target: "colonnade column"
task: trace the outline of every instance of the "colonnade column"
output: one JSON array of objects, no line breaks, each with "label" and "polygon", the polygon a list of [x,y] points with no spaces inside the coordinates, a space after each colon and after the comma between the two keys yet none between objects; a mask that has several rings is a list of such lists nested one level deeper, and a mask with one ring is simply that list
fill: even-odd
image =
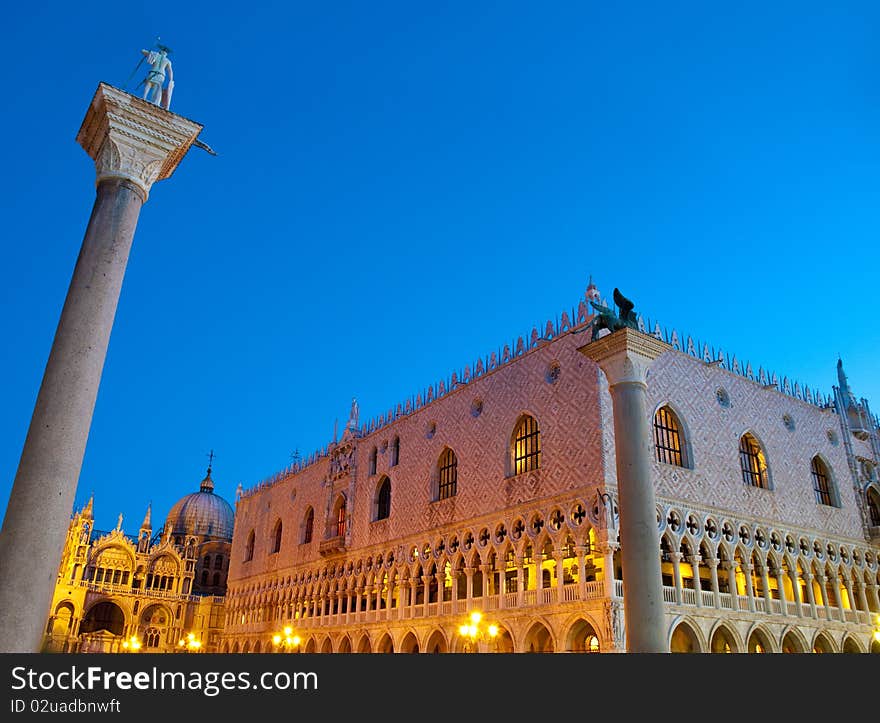
[{"label": "colonnade column", "polygon": [[612,397],[617,484],[620,503],[620,539],[624,586],[624,606],[627,647],[628,652],[668,652],[666,637],[655,492],[651,475],[652,449],[647,402],[647,371],[652,362],[671,347],[660,340],[631,328],[625,327],[581,347],[579,351],[597,364],[606,375]]},{"label": "colonnade column", "polygon": [[697,607],[703,607],[702,594],[702,588],[700,576],[700,563],[703,557],[698,553],[691,554],[691,561],[693,572],[693,580],[695,595],[695,602]]},{"label": "colonnade column", "polygon": [[101,82],[76,139],[96,163],[96,197],[55,334],[13,484],[0,537],[0,598],[5,623],[0,628],[0,650],[7,652],[39,652],[55,584],[123,278],[140,210],[153,183],[170,176],[199,134],[203,126]]}]

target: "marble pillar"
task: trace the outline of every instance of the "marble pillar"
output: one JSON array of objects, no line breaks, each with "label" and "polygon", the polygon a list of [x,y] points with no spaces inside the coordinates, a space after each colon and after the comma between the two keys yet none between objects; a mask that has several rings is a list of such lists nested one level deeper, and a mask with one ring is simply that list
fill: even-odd
[{"label": "marble pillar", "polygon": [[203,126],[111,86],[100,83],[76,139],[95,162],[96,170],[96,198],[60,317],[18,467],[0,535],[0,608],[5,619],[0,631],[0,652],[39,652],[63,548],[122,282],[140,210],[154,182],[170,177],[197,137]]},{"label": "marble pillar", "polygon": [[612,399],[616,456],[616,470],[620,512],[620,548],[624,582],[624,612],[628,652],[668,652],[662,588],[660,553],[655,492],[651,472],[653,453],[647,396],[647,371],[652,362],[671,347],[654,337],[630,328],[623,328],[581,347],[579,351],[596,363],[607,376]]}]

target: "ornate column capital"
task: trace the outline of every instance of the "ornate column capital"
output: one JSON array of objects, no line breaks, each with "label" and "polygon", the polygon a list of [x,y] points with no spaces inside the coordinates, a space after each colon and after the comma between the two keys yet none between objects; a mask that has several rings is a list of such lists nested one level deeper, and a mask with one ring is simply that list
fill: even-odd
[{"label": "ornate column capital", "polygon": [[647,371],[652,362],[665,352],[673,348],[670,345],[648,334],[626,327],[577,349],[583,354],[599,365],[607,376],[610,387],[622,383],[635,383],[646,384]]},{"label": "ornate column capital", "polygon": [[100,83],[78,133],[76,140],[95,162],[98,184],[107,179],[120,178],[135,184],[143,193],[145,202],[154,182],[170,177],[201,131],[202,125],[104,83]]}]

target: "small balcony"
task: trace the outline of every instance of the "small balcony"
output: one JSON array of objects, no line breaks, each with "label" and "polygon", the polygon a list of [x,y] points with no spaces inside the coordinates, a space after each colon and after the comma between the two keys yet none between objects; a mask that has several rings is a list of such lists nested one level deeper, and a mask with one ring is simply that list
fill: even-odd
[{"label": "small balcony", "polygon": [[345,543],[344,536],[340,535],[336,535],[320,542],[319,549],[319,553],[323,556],[328,556],[340,553],[345,551]]}]

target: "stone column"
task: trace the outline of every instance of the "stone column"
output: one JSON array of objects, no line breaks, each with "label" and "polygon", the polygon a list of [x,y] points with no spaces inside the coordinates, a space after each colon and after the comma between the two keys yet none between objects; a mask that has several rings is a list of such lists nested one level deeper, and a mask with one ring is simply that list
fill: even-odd
[{"label": "stone column", "polygon": [[782,565],[777,565],[775,569],[776,573],[777,587],[779,596],[780,608],[781,615],[788,615],[787,598],[785,593],[784,580],[785,579]]},{"label": "stone column", "polygon": [[525,572],[523,558],[519,556],[516,557],[517,573],[517,607],[522,607],[524,604]]},{"label": "stone column", "polygon": [[873,612],[880,612],[880,595],[878,595],[878,585],[875,583],[870,583],[867,585],[867,589],[869,596],[869,600],[872,601],[872,607],[868,608]]},{"label": "stone column", "polygon": [[818,619],[818,614],[812,582],[812,574],[808,569],[807,571],[803,571],[802,576],[805,583],[804,587],[807,595],[807,601],[811,609],[811,615],[814,619]]},{"label": "stone column", "polygon": [[577,555],[578,565],[578,599],[582,600],[586,599],[585,563],[585,555],[587,548],[585,545],[576,545],[575,550]]},{"label": "stone column", "polygon": [[706,560],[710,570],[710,583],[713,595],[715,609],[721,609],[720,589],[718,579],[718,574],[717,570],[718,566],[718,560],[714,557],[710,557]]},{"label": "stone column", "polygon": [[673,566],[673,577],[676,603],[682,606],[683,602],[682,581],[680,564],[684,557],[682,553],[678,552],[672,552],[668,554]]},{"label": "stone column", "polygon": [[554,555],[556,566],[557,590],[557,602],[561,603],[564,602],[564,571],[563,553],[557,550]]},{"label": "stone column", "polygon": [[76,139],[95,162],[97,174],[96,198],[58,324],[12,488],[0,538],[0,580],[15,583],[0,585],[0,607],[5,619],[0,631],[0,652],[38,652],[53,593],[122,282],[139,213],[153,183],[170,176],[201,131],[202,126],[103,83],[96,92]]},{"label": "stone column", "polygon": [[661,577],[660,556],[655,493],[651,473],[653,453],[647,404],[647,371],[652,362],[671,347],[656,338],[629,328],[624,328],[581,347],[579,351],[599,365],[607,377],[612,398],[616,455],[616,471],[620,511],[620,539],[624,586],[624,606],[627,647],[628,652],[668,652]]},{"label": "stone column", "polygon": [[789,566],[788,571],[789,579],[791,583],[793,600],[796,604],[796,617],[803,617],[802,601],[800,591],[800,582],[797,570],[797,565],[793,569]]},{"label": "stone column", "polygon": [[755,596],[755,591],[753,587],[752,571],[753,567],[749,558],[741,562],[740,567],[744,578],[748,605],[748,609],[751,613],[756,611]]},{"label": "stone column", "polygon": [[766,609],[765,611],[767,615],[772,614],[772,599],[769,581],[768,565],[766,561],[762,561],[760,568],[761,579],[762,581],[763,595]]},{"label": "stone column", "polygon": [[701,554],[692,554],[690,560],[693,571],[693,580],[695,595],[695,602],[697,607],[703,607],[702,596],[702,587],[700,577],[700,568],[699,566],[702,559]]}]

